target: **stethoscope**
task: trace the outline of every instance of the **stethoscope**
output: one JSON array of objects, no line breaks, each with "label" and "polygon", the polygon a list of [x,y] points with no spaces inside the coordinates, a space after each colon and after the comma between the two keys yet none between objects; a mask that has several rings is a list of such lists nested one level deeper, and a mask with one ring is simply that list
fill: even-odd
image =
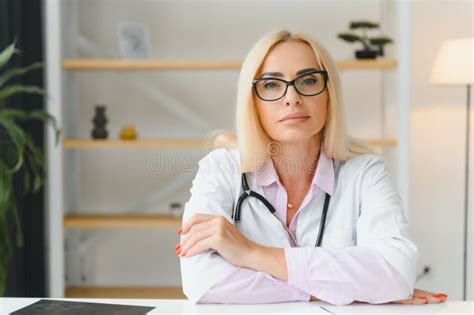
[{"label": "stethoscope", "polygon": [[[236,227],[238,227],[240,220],[241,210],[242,204],[249,196],[254,197],[260,200],[268,209],[273,215],[276,211],[274,208],[263,196],[258,193],[254,191],[250,190],[246,177],[246,173],[242,173],[242,182],[243,192],[239,198],[237,202],[236,207],[232,215],[232,219],[234,220]],[[318,236],[314,247],[318,247],[321,245],[323,237],[328,208],[330,201],[330,196],[327,192],[325,198],[322,215],[319,228]]]}]

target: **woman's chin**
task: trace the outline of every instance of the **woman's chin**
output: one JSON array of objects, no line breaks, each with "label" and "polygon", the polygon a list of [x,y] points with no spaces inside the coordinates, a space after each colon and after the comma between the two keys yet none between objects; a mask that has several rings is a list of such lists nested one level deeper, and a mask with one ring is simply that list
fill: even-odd
[{"label": "woman's chin", "polygon": [[280,133],[278,137],[273,139],[281,143],[292,143],[301,142],[307,140],[311,140],[314,136],[315,135],[307,131],[302,130],[298,131],[294,130],[290,130],[292,131],[284,132]]}]

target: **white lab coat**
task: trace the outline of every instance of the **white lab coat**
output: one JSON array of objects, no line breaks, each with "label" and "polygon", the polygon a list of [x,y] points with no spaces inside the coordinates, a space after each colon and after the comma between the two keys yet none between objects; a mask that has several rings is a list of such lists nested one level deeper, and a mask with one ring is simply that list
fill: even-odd
[{"label": "white lab coat", "polygon": [[[418,258],[418,249],[408,236],[408,223],[398,194],[383,159],[377,156],[365,154],[344,162],[335,160],[335,186],[328,210],[326,225],[322,244],[322,248],[343,248],[351,246],[364,246],[372,248],[403,276],[412,293],[415,283]],[[232,212],[242,191],[238,149],[222,149],[212,151],[199,161],[199,169],[192,184],[190,200],[186,203],[183,218],[183,223],[197,212],[224,216],[232,223]],[[232,265],[224,259],[215,251],[208,251],[192,257],[180,259],[183,290],[186,296],[195,304],[216,282],[232,272]],[[242,204],[240,230],[246,238],[263,245],[282,248],[290,246],[289,237],[284,225],[258,199],[250,197]],[[318,233],[325,193],[319,189],[314,197],[299,213],[296,240],[298,247],[313,247]],[[247,175],[250,188],[264,196],[263,187],[256,185],[255,172]]]}]

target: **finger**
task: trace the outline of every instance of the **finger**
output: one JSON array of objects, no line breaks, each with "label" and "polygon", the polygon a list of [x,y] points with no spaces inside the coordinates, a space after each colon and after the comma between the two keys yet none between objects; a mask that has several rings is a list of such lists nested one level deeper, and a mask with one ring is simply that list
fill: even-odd
[{"label": "finger", "polygon": [[199,223],[195,224],[189,228],[188,232],[187,233],[182,235],[181,238],[179,245],[180,243],[181,248],[185,245],[192,236],[194,234],[200,231],[211,228],[213,224],[213,220],[208,220],[210,221],[206,221]]},{"label": "finger", "polygon": [[194,215],[184,223],[183,224],[181,228],[178,232],[179,236],[187,233],[191,227],[195,224],[201,223],[202,222],[211,220],[217,216],[213,215],[205,214],[201,213],[198,213]]},{"label": "finger", "polygon": [[209,237],[203,238],[201,239],[186,251],[184,251],[178,256],[185,258],[189,258],[206,251],[212,249],[211,244],[212,235],[207,236]]},{"label": "finger", "polygon": [[201,223],[200,226],[199,230],[193,231],[187,234],[187,237],[181,243],[181,251],[182,253],[187,251],[193,246],[200,240],[207,237],[212,235],[213,234],[212,229],[208,226],[211,225],[207,222],[205,223]]},{"label": "finger", "polygon": [[427,298],[423,297],[414,297],[411,299],[397,301],[391,302],[397,304],[413,305],[417,305],[426,304],[427,302]]},{"label": "finger", "polygon": [[415,289],[413,295],[415,297],[425,297],[427,298],[427,302],[428,304],[439,303],[446,301],[447,297],[447,295],[443,293],[436,293],[429,291],[417,289]]},{"label": "finger", "polygon": [[445,302],[447,299],[447,295],[445,294],[439,293],[441,294],[432,294],[428,296],[428,302],[429,304],[440,303]]}]

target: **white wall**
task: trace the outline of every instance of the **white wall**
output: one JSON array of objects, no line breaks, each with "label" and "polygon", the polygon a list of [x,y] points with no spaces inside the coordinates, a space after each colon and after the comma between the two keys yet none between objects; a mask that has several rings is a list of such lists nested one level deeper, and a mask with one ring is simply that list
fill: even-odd
[{"label": "white wall", "polygon": [[[411,130],[412,191],[410,219],[414,237],[418,244],[421,252],[420,267],[430,266],[433,271],[418,283],[419,287],[447,293],[454,300],[462,299],[463,270],[464,200],[466,113],[466,87],[447,87],[430,85],[428,79],[436,54],[443,41],[452,38],[473,36],[473,1],[414,1],[412,7],[413,28],[412,39],[412,105]],[[470,191],[471,201],[470,214],[474,215],[472,199],[474,195],[472,164],[474,166],[474,149],[471,143],[471,180]]]}]

